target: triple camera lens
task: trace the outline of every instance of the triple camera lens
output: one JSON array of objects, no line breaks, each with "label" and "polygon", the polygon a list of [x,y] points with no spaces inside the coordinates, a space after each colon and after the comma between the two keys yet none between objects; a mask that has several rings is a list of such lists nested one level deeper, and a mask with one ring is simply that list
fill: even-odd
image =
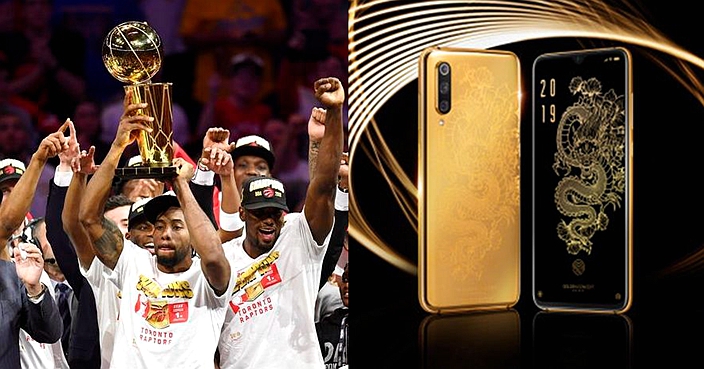
[{"label": "triple camera lens", "polygon": [[445,62],[439,63],[437,68],[438,70],[437,86],[438,98],[438,111],[442,114],[446,114],[450,111],[451,107],[451,69],[449,63]]}]

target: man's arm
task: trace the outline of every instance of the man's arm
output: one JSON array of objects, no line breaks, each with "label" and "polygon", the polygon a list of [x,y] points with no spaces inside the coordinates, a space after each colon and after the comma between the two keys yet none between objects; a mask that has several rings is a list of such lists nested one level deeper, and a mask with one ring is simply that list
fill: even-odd
[{"label": "man's arm", "polygon": [[67,196],[67,188],[63,187],[57,186],[52,178],[50,188],[45,215],[46,229],[46,236],[48,241],[52,246],[57,263],[62,272],[74,291],[78,294],[80,293],[82,284],[86,282],[79,269],[79,264],[76,253],[67,234],[64,230],[62,218],[62,213],[65,200]]},{"label": "man's arm", "polygon": [[329,243],[329,246],[323,259],[323,263],[321,269],[319,288],[323,287],[327,281],[328,277],[334,272],[335,267],[344,247],[345,239],[347,233],[348,215],[348,211],[339,210],[335,209],[335,222]]},{"label": "man's arm", "polygon": [[147,125],[154,119],[143,115],[134,115],[137,109],[145,108],[148,104],[130,104],[131,98],[131,92],[127,92],[123,103],[124,111],[118,126],[115,138],[107,155],[87,185],[79,209],[79,219],[90,239],[95,254],[105,266],[113,270],[123,249],[123,235],[115,223],[103,216],[104,206],[110,194],[115,171],[122,155],[127,146],[134,142],[141,130],[153,130]]},{"label": "man's arm", "polygon": [[179,167],[179,174],[173,181],[175,191],[185,217],[185,221],[190,235],[191,244],[200,256],[202,270],[210,285],[218,296],[222,295],[228,287],[231,273],[230,265],[225,256],[223,248],[217,233],[214,227],[195,199],[189,187],[189,182],[193,174],[193,166],[181,158],[177,158],[173,160],[175,166]]},{"label": "man's arm", "polygon": [[204,150],[205,156],[200,159],[201,163],[214,173],[219,175],[221,180],[221,187],[222,201],[220,205],[220,226],[218,229],[218,234],[222,244],[243,234],[242,233],[244,226],[239,217],[240,197],[239,190],[234,175],[234,163],[230,154],[224,150],[217,147],[209,147]]},{"label": "man's arm", "polygon": [[[240,219],[238,213],[241,201],[239,191],[234,175],[233,161],[229,154],[225,154],[230,158],[225,166],[229,168],[219,173],[221,180],[221,187],[222,201],[220,207],[220,217],[221,227],[217,230],[222,243],[229,241],[242,235],[244,226]],[[224,224],[224,222],[230,222],[233,218],[236,224]]]},{"label": "man's arm", "polygon": [[[326,251],[321,269],[321,275],[319,284],[319,288],[323,287],[334,270],[338,259],[342,251],[347,230],[348,224],[348,175],[349,171],[348,162],[348,154],[342,153],[341,163],[338,175],[338,190],[336,191],[334,220],[334,225],[328,247]],[[314,107],[311,112],[308,124],[309,152],[308,156],[309,164],[309,178],[313,178],[317,164],[317,159],[320,145],[324,136],[326,113],[325,109]]]},{"label": "man's arm", "polygon": [[[15,268],[18,276],[24,287],[21,292],[23,308],[25,315],[19,325],[37,341],[43,343],[54,343],[60,339],[63,331],[63,325],[58,308],[53,298],[46,291],[46,287],[40,281],[44,263],[40,250],[37,246],[29,243],[24,243],[14,249]],[[26,258],[21,257],[20,246],[26,253]]]},{"label": "man's arm", "polygon": [[318,154],[325,130],[326,110],[318,107],[313,107],[308,122],[308,137],[309,141],[308,150],[308,159],[309,179],[312,179],[315,173],[315,169],[317,165]]},{"label": "man's arm", "polygon": [[78,261],[83,269],[88,270],[95,256],[92,245],[92,241],[79,219],[79,214],[82,195],[86,192],[87,175],[82,173],[74,173],[67,191],[63,207],[62,218],[62,225],[74,248]]},{"label": "man's arm", "polygon": [[[198,168],[194,177],[190,182],[190,186],[195,198],[221,236],[222,243],[234,237],[230,232],[223,230],[216,220],[213,201],[215,185],[214,180],[215,174],[220,174],[220,168],[226,165],[225,156],[230,149],[229,138],[229,130],[219,127],[211,127],[206,132],[203,139],[203,146],[200,157],[198,160]],[[223,193],[223,202],[229,201]],[[240,203],[236,203],[237,208],[232,212],[237,212]],[[219,160],[221,165],[216,165]],[[219,204],[222,209],[223,204]]]},{"label": "man's arm", "polygon": [[[68,120],[57,131],[49,135],[41,141],[37,150],[32,156],[26,171],[22,175],[16,184],[13,190],[2,203],[0,206],[0,239],[7,240],[21,224],[30,208],[41,173],[48,159],[53,157],[67,148],[66,138],[64,137],[63,133],[68,126]],[[6,248],[0,248],[0,258],[9,259]]]},{"label": "man's arm", "polygon": [[26,306],[27,316],[25,323],[22,327],[35,341],[42,343],[54,343],[60,340],[63,330],[63,324],[56,303],[47,292],[47,296],[44,296],[37,304],[27,300],[27,293],[23,293],[23,302]]},{"label": "man's arm", "polygon": [[319,101],[324,105],[326,110],[325,119],[325,132],[319,147],[315,172],[310,181],[303,210],[310,227],[313,237],[318,244],[322,244],[332,227],[334,216],[334,203],[339,169],[342,156],[343,145],[342,107],[345,97],[342,85],[336,78],[330,77],[317,80],[314,85],[315,94]]},{"label": "man's arm", "polygon": [[[197,182],[192,179],[189,183],[192,192],[197,201],[200,205],[215,228],[219,228],[215,217],[214,210],[214,201],[213,203],[215,185],[211,183],[206,184]],[[202,170],[198,170],[198,172],[202,172]]]},{"label": "man's arm", "polygon": [[[72,182],[73,174],[71,163],[79,158],[81,153],[73,123],[69,121],[68,149],[58,155],[60,162],[55,171],[55,175],[50,181],[50,189],[45,214],[47,240],[52,246],[58,266],[61,270],[77,296],[83,291],[82,286],[86,281],[80,271],[77,257],[68,235],[64,230],[63,217],[65,200],[67,196],[68,185]],[[77,208],[73,210],[77,213]]]},{"label": "man's arm", "polygon": [[229,138],[230,134],[229,130],[219,127],[215,127],[208,129],[203,140],[203,148],[199,162],[214,174],[220,175],[222,200],[220,204],[220,225],[216,226],[221,242],[224,243],[241,235],[243,230],[238,214],[240,203],[240,199],[239,188],[237,187],[234,175],[234,163],[229,152],[234,147],[229,142]]},{"label": "man's arm", "polygon": [[338,188],[336,192],[335,205],[335,220],[328,247],[326,251],[321,269],[321,275],[319,288],[322,288],[327,281],[327,279],[333,272],[346,242],[348,222],[348,155],[343,152],[339,173],[339,177]]},{"label": "man's arm", "polygon": [[63,205],[62,218],[62,224],[64,231],[69,238],[77,257],[79,263],[83,269],[88,270],[95,257],[90,237],[81,223],[79,219],[79,215],[81,199],[85,192],[88,176],[93,174],[98,169],[94,162],[95,147],[91,146],[88,151],[81,152],[79,156],[71,159],[71,166],[73,173],[65,198]]}]

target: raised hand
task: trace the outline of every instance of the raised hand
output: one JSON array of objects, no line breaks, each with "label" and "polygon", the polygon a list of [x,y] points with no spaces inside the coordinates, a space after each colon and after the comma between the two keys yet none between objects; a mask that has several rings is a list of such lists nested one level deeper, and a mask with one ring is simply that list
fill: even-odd
[{"label": "raised hand", "polygon": [[216,148],[222,150],[230,152],[231,148],[229,142],[230,131],[227,129],[219,127],[212,127],[207,130],[203,140],[203,144],[202,159],[210,155],[212,150],[208,152],[208,154],[205,153],[206,149]]},{"label": "raised hand", "polygon": [[43,139],[40,143],[36,153],[39,160],[44,161],[56,156],[69,148],[68,140],[64,135],[65,130],[69,127],[70,120],[67,120],[56,132],[52,133]]},{"label": "raised hand", "polygon": [[84,150],[76,157],[72,159],[71,163],[71,167],[74,173],[78,173],[79,172],[88,175],[95,173],[99,167],[99,165],[96,165],[94,159],[95,150],[95,146],[91,146],[88,151]]},{"label": "raised hand", "polygon": [[190,181],[193,176],[194,172],[194,167],[187,161],[180,157],[173,159],[173,165],[177,167],[178,179],[183,180],[187,182]]},{"label": "raised hand", "polygon": [[318,79],[314,84],[315,97],[324,105],[327,107],[341,107],[344,102],[345,96],[341,83],[337,78],[331,77]]},{"label": "raised hand", "polygon": [[[16,247],[14,249],[14,254],[15,266],[17,274],[20,279],[25,285],[28,291],[31,295],[36,295],[39,291],[40,287],[39,282],[44,265],[44,261],[41,253],[39,249],[36,245],[29,243],[21,243]],[[24,253],[26,253],[26,257],[22,257]]]},{"label": "raised hand", "polygon": [[78,142],[76,133],[75,126],[69,118],[64,122],[68,124],[69,135],[67,139],[68,148],[58,154],[60,161],[60,166],[68,170],[68,168],[72,166],[74,159],[79,157],[81,153],[80,146]]},{"label": "raised hand", "polygon": [[314,107],[311,112],[310,117],[308,121],[308,133],[310,141],[321,141],[323,138],[325,130],[325,126],[326,110],[318,107]]},{"label": "raised hand", "polygon": [[217,147],[210,147],[203,150],[203,155],[200,160],[200,163],[206,166],[210,170],[219,175],[223,176],[230,175],[232,172],[234,167],[234,163],[230,154],[226,151]]},{"label": "raised hand", "polygon": [[113,144],[124,149],[138,138],[140,131],[144,130],[148,132],[152,132],[151,122],[153,122],[154,118],[145,115],[137,114],[139,109],[143,109],[147,107],[148,104],[144,103],[134,104],[131,103],[132,91],[128,91],[125,95],[123,102],[124,111],[121,117]]}]

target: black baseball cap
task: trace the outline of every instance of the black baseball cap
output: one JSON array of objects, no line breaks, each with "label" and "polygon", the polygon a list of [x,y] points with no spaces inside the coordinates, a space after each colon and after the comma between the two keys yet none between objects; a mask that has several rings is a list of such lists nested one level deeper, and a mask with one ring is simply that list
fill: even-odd
[{"label": "black baseball cap", "polygon": [[235,160],[239,157],[247,155],[250,156],[262,157],[267,163],[270,171],[273,170],[275,159],[273,152],[272,152],[270,143],[265,139],[256,135],[250,135],[239,138],[236,142],[235,147],[231,152],[232,159]]},{"label": "black baseball cap", "polygon": [[153,198],[143,198],[133,203],[130,207],[128,218],[128,229],[132,229],[136,225],[147,221],[144,211],[145,205]]},{"label": "black baseball cap", "polygon": [[243,208],[250,210],[271,207],[277,208],[288,212],[284,186],[282,182],[277,179],[269,177],[248,177],[243,184],[242,197],[241,204]]},{"label": "black baseball cap", "polygon": [[168,191],[163,194],[152,198],[144,204],[144,208],[143,212],[146,218],[146,220],[153,224],[155,223],[159,215],[160,215],[167,210],[172,207],[176,207],[181,208],[180,203],[177,198],[173,191]]}]

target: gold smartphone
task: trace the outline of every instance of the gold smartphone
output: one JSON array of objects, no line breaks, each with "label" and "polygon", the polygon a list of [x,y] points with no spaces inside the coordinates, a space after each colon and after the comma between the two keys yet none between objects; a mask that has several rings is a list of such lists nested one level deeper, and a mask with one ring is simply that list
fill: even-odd
[{"label": "gold smartphone", "polygon": [[423,309],[432,313],[458,312],[477,309],[510,308],[518,302],[520,285],[520,138],[520,66],[517,56],[509,51],[482,50],[448,47],[433,47],[423,51],[419,59],[419,254],[418,258],[419,300]]},{"label": "gold smartphone", "polygon": [[532,86],[533,106],[532,144],[533,148],[533,197],[533,299],[538,307],[545,310],[567,310],[618,313],[628,310],[632,302],[632,162],[633,158],[631,56],[627,49],[615,47],[543,54],[534,61]]}]

